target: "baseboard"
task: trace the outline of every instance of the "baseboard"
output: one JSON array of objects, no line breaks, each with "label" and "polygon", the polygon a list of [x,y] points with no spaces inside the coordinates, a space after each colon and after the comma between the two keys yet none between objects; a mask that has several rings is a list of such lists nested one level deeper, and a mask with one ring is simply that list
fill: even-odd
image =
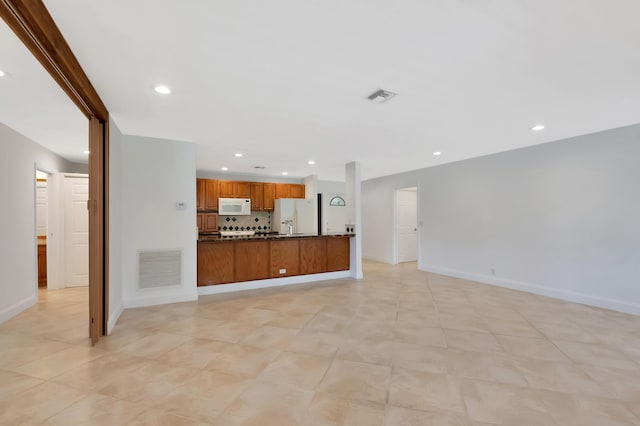
[{"label": "baseboard", "polygon": [[117,306],[114,312],[109,314],[109,318],[107,328],[107,335],[110,335],[118,320],[124,310],[124,306],[122,302],[120,302]]},{"label": "baseboard", "polygon": [[459,278],[526,292],[558,299],[617,311],[635,315],[640,315],[640,304],[614,299],[600,297],[568,290],[547,287],[535,284],[505,279],[485,275],[469,273],[431,265],[418,264],[418,268],[423,271]]},{"label": "baseboard", "polygon": [[363,260],[367,260],[384,263],[389,264],[394,264],[393,260],[382,256],[370,255],[363,254],[362,257]]},{"label": "baseboard", "polygon": [[133,298],[125,299],[123,303],[124,308],[132,308],[152,306],[166,304],[194,301],[198,300],[198,293],[195,291],[191,292],[171,295],[164,295],[154,296],[150,295],[146,296],[140,296]]},{"label": "baseboard", "polygon": [[37,303],[37,293],[36,293],[0,311],[0,324],[8,320],[23,311]]},{"label": "baseboard", "polygon": [[279,278],[224,284],[198,287],[197,291],[199,296],[241,291],[252,290],[273,287],[299,284],[336,279],[351,278],[351,271],[342,271],[316,274],[295,276],[291,277]]}]

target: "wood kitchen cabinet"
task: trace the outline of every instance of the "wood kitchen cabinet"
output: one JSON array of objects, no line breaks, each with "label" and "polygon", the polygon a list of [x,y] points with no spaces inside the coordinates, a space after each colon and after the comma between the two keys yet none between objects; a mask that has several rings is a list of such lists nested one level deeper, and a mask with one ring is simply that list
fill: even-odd
[{"label": "wood kitchen cabinet", "polygon": [[229,181],[219,180],[219,197],[226,198],[250,198],[251,194],[250,186],[250,182],[240,181]]},{"label": "wood kitchen cabinet", "polygon": [[217,232],[218,230],[218,214],[216,213],[204,213],[203,216],[203,230],[202,232],[210,233],[211,232]]},{"label": "wood kitchen cabinet", "polygon": [[219,180],[207,179],[205,181],[205,210],[209,210],[218,211],[219,186]]},{"label": "wood kitchen cabinet", "polygon": [[275,191],[276,183],[263,183],[263,202],[262,206],[264,211],[273,211],[275,202]]},{"label": "wood kitchen cabinet", "polygon": [[327,243],[326,238],[310,238],[300,240],[300,274],[309,274],[327,272]]},{"label": "wood kitchen cabinet", "polygon": [[305,198],[305,185],[300,184],[275,183],[275,199],[284,198]]},{"label": "wood kitchen cabinet", "polygon": [[196,211],[200,211],[205,209],[205,184],[206,180],[204,179],[196,179]]},{"label": "wood kitchen cabinet", "polygon": [[196,222],[199,234],[200,233],[204,232],[204,214],[202,213],[197,213],[196,216]]},{"label": "wood kitchen cabinet", "polygon": [[350,238],[329,238],[327,241],[327,272],[346,270],[350,268]]},{"label": "wood kitchen cabinet", "polygon": [[198,244],[197,281],[197,286],[202,286],[229,283],[234,281],[235,249],[235,242],[220,242],[213,244]]},{"label": "wood kitchen cabinet", "polygon": [[262,241],[241,241],[235,243],[235,281],[248,281],[268,278],[270,266],[269,261],[269,244]]},{"label": "wood kitchen cabinet", "polygon": [[264,187],[264,183],[250,183],[251,205],[251,211],[263,211]]},{"label": "wood kitchen cabinet", "polygon": [[288,240],[276,240],[270,242],[270,277],[274,278],[299,275],[299,241],[295,239]]}]

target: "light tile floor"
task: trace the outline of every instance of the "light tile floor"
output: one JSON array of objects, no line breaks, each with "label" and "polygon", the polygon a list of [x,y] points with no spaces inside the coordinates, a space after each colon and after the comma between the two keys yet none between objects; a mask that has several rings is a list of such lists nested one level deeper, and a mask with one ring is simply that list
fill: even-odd
[{"label": "light tile floor", "polygon": [[364,281],[343,280],[228,295],[202,297],[198,302],[125,310],[112,334],[92,349],[87,342],[87,289],[40,291],[40,303],[0,326],[0,425],[38,424],[89,425],[354,425],[474,425],[640,425],[640,317],[609,311],[418,271],[414,263],[395,266],[366,262]]}]

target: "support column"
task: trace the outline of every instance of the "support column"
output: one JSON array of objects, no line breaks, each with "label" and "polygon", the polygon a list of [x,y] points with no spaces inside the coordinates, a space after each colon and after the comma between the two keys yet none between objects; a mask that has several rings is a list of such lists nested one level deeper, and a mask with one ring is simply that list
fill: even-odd
[{"label": "support column", "polygon": [[358,279],[363,279],[362,264],[362,231],[361,208],[361,178],[360,163],[357,161],[345,164],[345,171],[346,182],[345,189],[345,197],[347,216],[347,223],[345,226],[353,227],[353,231],[356,235],[350,239],[350,272],[352,277]]}]

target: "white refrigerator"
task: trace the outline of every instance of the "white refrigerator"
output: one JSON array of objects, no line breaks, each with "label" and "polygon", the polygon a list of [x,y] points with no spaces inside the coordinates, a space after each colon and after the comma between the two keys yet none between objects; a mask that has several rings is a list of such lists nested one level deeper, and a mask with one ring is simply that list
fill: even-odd
[{"label": "white refrigerator", "polygon": [[288,234],[290,224],[293,228],[293,233],[300,234],[300,233],[317,235],[317,226],[316,217],[317,213],[315,200],[311,199],[275,199],[274,212],[272,223],[272,230],[281,234]]}]

